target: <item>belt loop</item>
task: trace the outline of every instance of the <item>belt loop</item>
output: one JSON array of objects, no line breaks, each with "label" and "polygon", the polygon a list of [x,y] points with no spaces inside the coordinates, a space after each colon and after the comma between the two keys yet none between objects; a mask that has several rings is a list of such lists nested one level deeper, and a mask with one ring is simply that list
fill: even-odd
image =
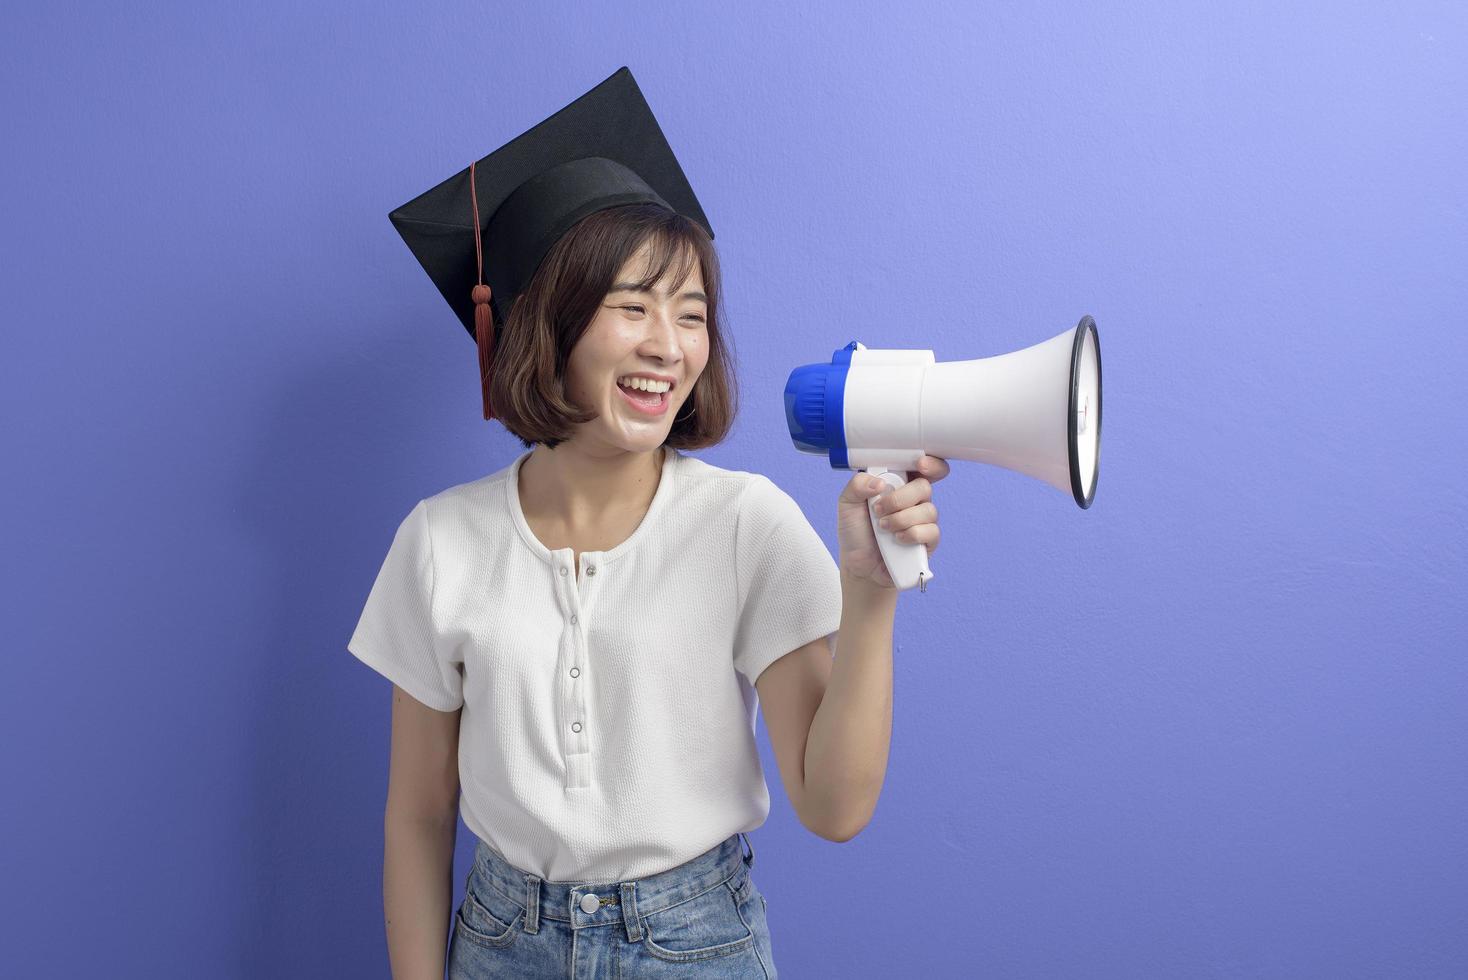
[{"label": "belt loop", "polygon": [[532,873],[526,873],[524,877],[527,883],[526,902],[526,911],[523,930],[530,934],[538,934],[538,915],[540,903],[540,887],[541,879]]},{"label": "belt loop", "polygon": [[754,850],[751,839],[743,832],[739,832],[740,837],[748,847],[749,853],[747,858],[742,858],[747,867],[752,868],[754,861]]},{"label": "belt loop", "polygon": [[643,935],[642,926],[636,905],[635,888],[636,882],[623,882],[620,886],[620,900],[624,924],[629,942],[639,942]]}]

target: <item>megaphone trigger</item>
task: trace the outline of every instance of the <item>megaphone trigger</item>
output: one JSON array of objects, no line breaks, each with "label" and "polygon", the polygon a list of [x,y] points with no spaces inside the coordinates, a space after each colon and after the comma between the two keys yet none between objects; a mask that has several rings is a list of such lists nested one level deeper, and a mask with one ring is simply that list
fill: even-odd
[{"label": "megaphone trigger", "polygon": [[[885,566],[896,587],[903,590],[917,586],[920,592],[925,592],[927,583],[933,576],[928,564],[928,554],[926,545],[920,542],[909,544],[898,541],[895,536],[895,532],[881,527],[879,517],[873,509],[877,500],[892,490],[887,490],[868,499],[869,517]],[[884,481],[893,489],[899,488],[907,483],[906,473],[873,466],[863,471]]]}]

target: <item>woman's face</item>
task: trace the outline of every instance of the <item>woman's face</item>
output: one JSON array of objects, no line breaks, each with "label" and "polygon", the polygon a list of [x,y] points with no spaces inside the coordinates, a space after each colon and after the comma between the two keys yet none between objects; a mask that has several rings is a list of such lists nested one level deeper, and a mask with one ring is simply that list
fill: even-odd
[{"label": "woman's face", "polygon": [[601,454],[609,450],[648,453],[662,445],[708,361],[707,307],[701,271],[696,263],[677,295],[668,295],[673,268],[645,294],[628,288],[646,271],[648,248],[644,248],[624,265],[592,321],[569,355],[565,380],[567,397],[579,407],[595,411],[599,417],[576,427],[570,440],[584,449]]}]

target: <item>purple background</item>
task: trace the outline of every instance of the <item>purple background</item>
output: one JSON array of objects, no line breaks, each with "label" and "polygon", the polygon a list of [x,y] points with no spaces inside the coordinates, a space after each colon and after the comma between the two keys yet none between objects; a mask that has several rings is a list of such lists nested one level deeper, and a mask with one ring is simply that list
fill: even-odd
[{"label": "purple background", "polygon": [[[505,466],[519,445],[479,415],[474,347],[388,223],[386,212],[532,125],[624,64],[631,66],[716,227],[746,402],[736,433],[704,459],[765,473],[797,498],[830,545],[841,475],[790,447],[779,393],[787,372],[854,339],[962,360],[1019,350],[1096,316],[1106,384],[1101,476],[1092,510],[1028,476],[962,462],[937,490],[944,534],[930,593],[903,595],[897,619],[895,737],[883,796],[871,826],[845,846],[816,839],[796,822],[760,729],[774,809],[754,839],[782,977],[1459,977],[1468,966],[1468,673],[1465,663],[1465,301],[1468,16],[1457,3],[1209,7],[1154,2],[1105,11],[1068,3],[793,6],[764,0],[724,5],[267,4],[8,8],[0,69],[4,141],[0,459],[5,460],[2,909],[7,974],[30,977],[386,977],[380,878],[390,687],[344,649],[395,526],[418,498]],[[473,844],[460,830],[456,901]]]}]

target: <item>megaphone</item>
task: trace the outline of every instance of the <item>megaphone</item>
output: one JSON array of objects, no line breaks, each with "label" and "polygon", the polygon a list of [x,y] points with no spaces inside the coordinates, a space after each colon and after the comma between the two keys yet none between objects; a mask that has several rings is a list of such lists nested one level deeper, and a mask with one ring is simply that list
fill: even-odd
[{"label": "megaphone", "polygon": [[[832,468],[865,471],[898,488],[923,455],[988,463],[1033,477],[1069,494],[1082,509],[1091,506],[1097,481],[1101,424],[1101,364],[1095,319],[1085,314],[1074,329],[1027,348],[1001,356],[937,363],[931,350],[870,349],[855,341],[834,353],[830,363],[804,365],[791,371],[784,394],[787,423],[795,447],[803,452],[828,456]],[[888,571],[898,589],[925,588],[932,578],[925,545],[899,543],[872,513],[870,519]]]}]

